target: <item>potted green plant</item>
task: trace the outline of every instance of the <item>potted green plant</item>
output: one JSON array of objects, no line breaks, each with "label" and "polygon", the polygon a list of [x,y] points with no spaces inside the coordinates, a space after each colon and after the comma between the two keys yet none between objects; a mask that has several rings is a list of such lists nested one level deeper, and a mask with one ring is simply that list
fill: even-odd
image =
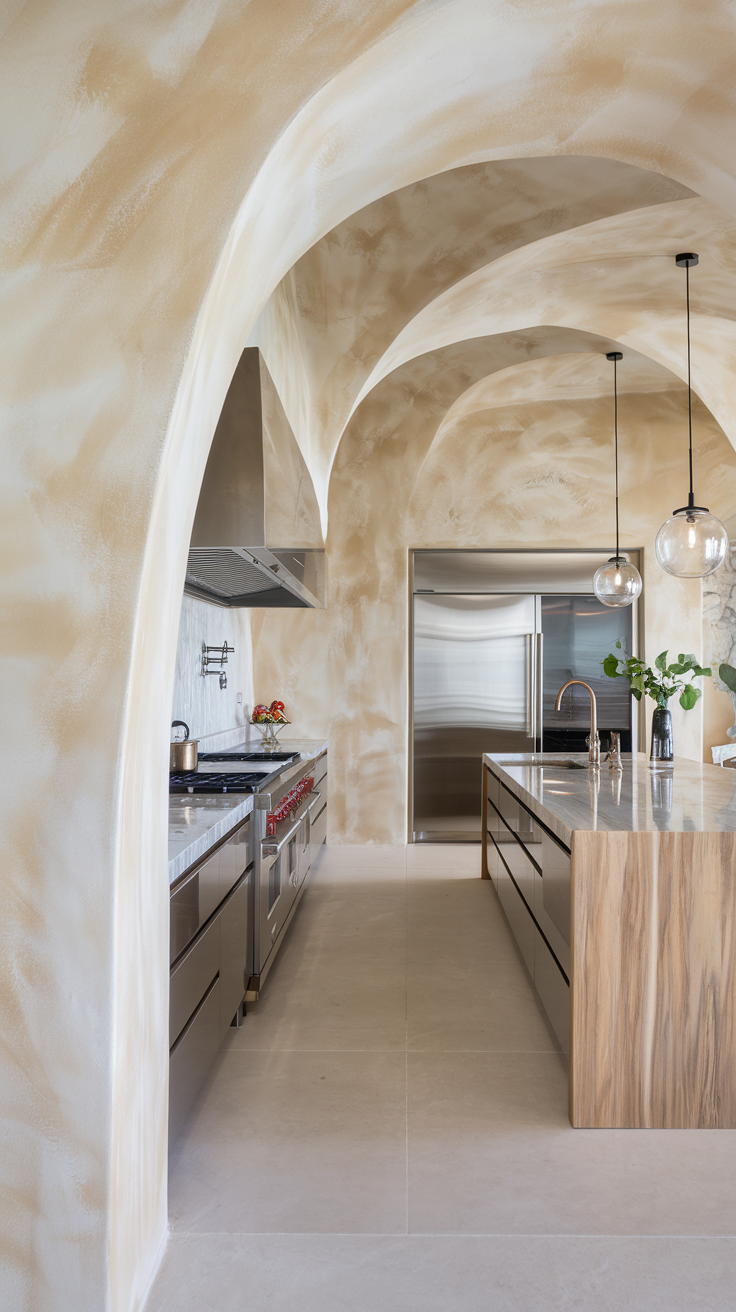
[{"label": "potted green plant", "polygon": [[628,680],[632,695],[639,702],[644,694],[648,695],[657,703],[653,715],[650,760],[653,766],[670,764],[673,759],[672,717],[668,705],[668,700],[679,692],[679,702],[684,710],[693,709],[703,691],[694,685],[693,679],[712,676],[712,669],[701,667],[693,653],[680,653],[676,661],[667,664],[668,651],[662,652],[656,659],[653,667],[646,665],[637,657],[627,655],[622,641],[618,640],[615,645],[621,656],[611,653],[603,660],[603,672],[610,678],[624,678]]}]

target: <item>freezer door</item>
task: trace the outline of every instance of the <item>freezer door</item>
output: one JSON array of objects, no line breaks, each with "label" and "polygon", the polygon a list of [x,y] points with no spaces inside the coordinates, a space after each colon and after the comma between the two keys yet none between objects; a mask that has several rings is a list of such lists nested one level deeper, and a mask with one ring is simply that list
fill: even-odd
[{"label": "freezer door", "polygon": [[413,616],[413,841],[481,841],[481,758],[483,751],[524,752],[535,750],[535,599],[529,595],[414,595]]},{"label": "freezer door", "polygon": [[598,726],[604,751],[608,748],[611,730],[620,731],[622,751],[632,751],[632,700],[626,679],[614,680],[604,676],[602,662],[608,653],[615,650],[615,640],[620,639],[629,653],[633,650],[636,636],[633,630],[635,616],[633,608],[612,609],[603,605],[595,596],[572,596],[542,596],[541,601],[541,625],[543,637],[543,750],[547,752],[584,751],[586,737],[590,728],[590,699],[585,689],[575,686],[565,693],[560,711],[554,710],[558,689],[570,679],[582,679],[592,687],[597,699]]}]

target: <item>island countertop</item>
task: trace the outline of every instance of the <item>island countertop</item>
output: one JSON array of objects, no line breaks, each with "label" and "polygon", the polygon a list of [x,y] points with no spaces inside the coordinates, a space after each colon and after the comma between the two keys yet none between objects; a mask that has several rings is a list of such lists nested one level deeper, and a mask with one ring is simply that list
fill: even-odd
[{"label": "island countertop", "polygon": [[[587,753],[553,756],[541,754],[497,754],[484,754],[484,762],[504,783],[568,848],[574,831],[609,833],[621,832],[736,833],[736,771],[677,757],[672,771],[651,771],[646,754],[623,756],[623,774],[614,775],[603,761],[598,773],[587,770]],[[561,761],[573,761],[584,768],[565,768]]]}]

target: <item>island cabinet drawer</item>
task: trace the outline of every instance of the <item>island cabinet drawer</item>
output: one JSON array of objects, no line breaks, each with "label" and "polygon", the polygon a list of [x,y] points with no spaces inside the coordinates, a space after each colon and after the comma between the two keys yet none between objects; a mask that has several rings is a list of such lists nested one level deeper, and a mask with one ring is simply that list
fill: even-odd
[{"label": "island cabinet drawer", "polygon": [[564,1053],[569,1057],[570,1051],[570,989],[539,929],[535,927],[534,956],[534,979],[535,987],[551,1025]]},{"label": "island cabinet drawer", "polygon": [[498,809],[507,826],[523,843],[538,845],[541,840],[541,831],[531,815],[512,792],[502,782],[499,787],[499,800]]},{"label": "island cabinet drawer", "polygon": [[486,845],[486,853],[487,873],[488,877],[492,880],[495,888],[498,889],[498,873],[500,860],[493,835],[489,829],[488,836],[488,841]]},{"label": "island cabinet drawer", "polygon": [[530,911],[534,911],[535,893],[535,876],[537,872],[534,865],[525,850],[517,841],[505,845],[499,852],[499,857],[505,864],[514,880]]},{"label": "island cabinet drawer", "polygon": [[542,836],[543,904],[543,909],[568,946],[570,941],[571,899],[571,857],[568,851],[545,831]]},{"label": "island cabinet drawer", "polygon": [[569,979],[570,973],[570,947],[545,910],[543,901],[544,893],[544,880],[539,873],[535,871],[535,882],[533,911],[539,928],[546,939],[555,957]]},{"label": "island cabinet drawer", "polygon": [[504,865],[503,860],[499,860],[497,893],[511,929],[530,975],[534,978],[534,942],[535,926],[530,912],[517,888]]},{"label": "island cabinet drawer", "polygon": [[486,769],[488,807],[487,808],[487,828],[490,835],[498,842],[506,842],[511,841],[511,834],[501,818],[500,805],[500,793],[501,785],[498,778]]}]

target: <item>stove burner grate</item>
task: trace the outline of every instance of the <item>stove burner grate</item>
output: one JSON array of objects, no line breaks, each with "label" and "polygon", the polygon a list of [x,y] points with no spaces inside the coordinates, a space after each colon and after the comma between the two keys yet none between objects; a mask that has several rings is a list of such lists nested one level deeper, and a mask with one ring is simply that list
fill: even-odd
[{"label": "stove burner grate", "polygon": [[261,772],[253,773],[228,773],[214,774],[195,772],[191,773],[172,773],[169,777],[169,793],[253,793],[258,791],[264,780],[264,776]]},{"label": "stove burner grate", "polygon": [[214,753],[199,753],[199,760],[202,761],[227,763],[232,762],[272,762],[281,763],[299,760],[299,753],[294,751],[290,752],[274,752],[254,751],[239,753],[232,752]]}]

